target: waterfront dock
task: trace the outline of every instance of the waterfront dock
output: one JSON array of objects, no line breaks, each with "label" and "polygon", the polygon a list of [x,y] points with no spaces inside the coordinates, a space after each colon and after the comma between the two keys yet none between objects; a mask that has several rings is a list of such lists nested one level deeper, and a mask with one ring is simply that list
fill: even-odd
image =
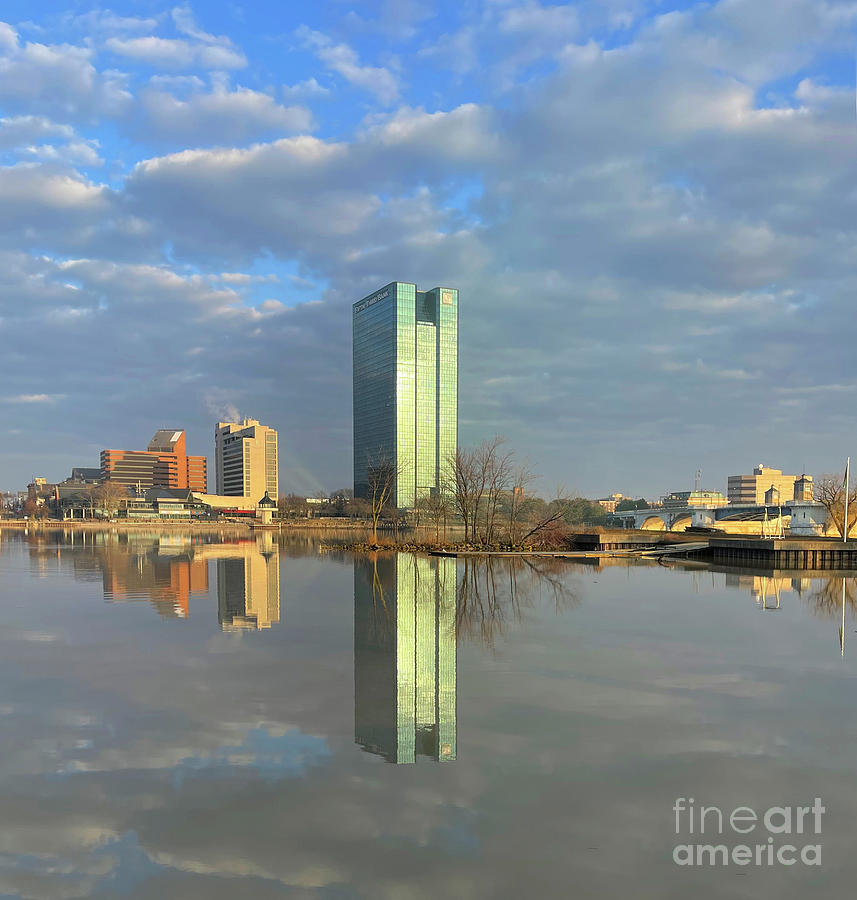
[{"label": "waterfront dock", "polygon": [[795,537],[773,538],[753,538],[735,535],[711,535],[708,540],[708,547],[699,553],[700,557],[733,565],[761,565],[790,570],[812,570],[857,569],[857,541],[851,540],[846,542],[833,538],[809,538]]},{"label": "waterfront dock", "polygon": [[576,549],[590,551],[641,550],[669,547],[686,543],[696,543],[707,538],[696,533],[656,531],[636,529],[606,529],[596,532],[587,532],[574,534],[570,537]]}]

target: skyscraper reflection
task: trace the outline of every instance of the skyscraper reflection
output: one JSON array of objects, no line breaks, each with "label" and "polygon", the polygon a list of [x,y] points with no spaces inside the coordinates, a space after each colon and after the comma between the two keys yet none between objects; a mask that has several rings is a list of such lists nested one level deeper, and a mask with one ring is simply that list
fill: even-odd
[{"label": "skyscraper reflection", "polygon": [[416,557],[406,553],[387,556],[357,557],[354,562],[355,741],[365,750],[395,763],[413,763],[419,755],[442,761],[456,759],[456,687],[457,665],[456,630],[456,559]]},{"label": "skyscraper reflection", "polygon": [[218,613],[218,620],[223,631],[234,631],[266,629],[279,622],[280,614],[279,557],[278,548],[273,542],[270,534],[262,534],[256,540],[233,544],[209,544],[201,546],[197,552],[205,559],[216,558]]}]

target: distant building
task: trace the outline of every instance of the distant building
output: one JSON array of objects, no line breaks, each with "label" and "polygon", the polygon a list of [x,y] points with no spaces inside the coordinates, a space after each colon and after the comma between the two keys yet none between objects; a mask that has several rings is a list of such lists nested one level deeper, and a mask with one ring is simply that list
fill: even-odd
[{"label": "distant building", "polygon": [[193,496],[195,500],[207,507],[210,513],[222,516],[235,517],[255,517],[257,512],[257,501],[250,497],[225,495],[219,495],[194,492]]},{"label": "distant building", "polygon": [[210,509],[196,498],[193,492],[185,489],[155,487],[146,490],[141,496],[130,497],[122,501],[118,515],[130,518],[134,518],[175,520],[182,519],[186,520],[206,518],[210,516]]},{"label": "distant building", "polygon": [[596,502],[609,514],[615,513],[618,503],[627,498],[622,493],[615,493],[607,497],[597,499]]},{"label": "distant building", "polygon": [[77,467],[72,468],[70,477],[64,483],[87,484],[96,484],[100,482],[101,478],[101,468]]},{"label": "distant building", "polygon": [[418,499],[442,489],[457,447],[458,399],[458,290],[439,287],[420,292],[414,283],[393,282],[353,304],[353,431],[354,496],[367,497],[372,467],[390,466],[395,478],[392,502],[398,508],[412,508]]},{"label": "distant building", "polygon": [[812,477],[804,474],[794,482],[794,492],[793,501],[800,503],[812,502],[814,500],[813,487],[813,481]]},{"label": "distant building", "polygon": [[273,516],[277,509],[277,502],[266,492],[263,498],[260,499],[257,505],[257,517],[263,525],[272,524]]},{"label": "distant building", "polygon": [[[765,501],[765,493],[773,487],[778,493],[780,501],[784,502],[795,499],[795,483],[800,479],[794,475],[784,475],[781,470],[760,465],[754,468],[752,475],[736,475],[728,477],[727,486],[727,495],[729,504],[763,505]],[[808,481],[810,495],[812,491],[812,479],[807,476],[802,476],[805,480],[801,490],[805,490]]]},{"label": "distant building", "polygon": [[43,477],[34,477],[32,482],[27,485],[27,499],[39,505],[43,504],[47,500],[51,499],[55,496],[56,484],[50,483]]},{"label": "distant building", "polygon": [[730,502],[721,492],[708,490],[695,490],[691,491],[674,492],[662,498],[662,507],[666,509],[692,507],[715,508],[725,506]]},{"label": "distant building", "polygon": [[218,495],[251,498],[254,504],[267,492],[275,500],[278,496],[278,435],[276,430],[260,424],[258,420],[246,418],[240,423],[217,422],[215,433],[216,490]]},{"label": "distant building", "polygon": [[101,455],[101,479],[143,491],[155,487],[182,489],[205,492],[207,487],[207,461],[205,456],[188,456],[186,452],[185,431],[181,430],[162,429],[156,432],[145,451],[121,450],[102,450]]}]

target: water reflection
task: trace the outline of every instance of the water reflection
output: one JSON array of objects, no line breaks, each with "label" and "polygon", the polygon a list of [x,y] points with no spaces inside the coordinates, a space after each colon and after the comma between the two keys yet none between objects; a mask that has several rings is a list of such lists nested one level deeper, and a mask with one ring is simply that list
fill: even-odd
[{"label": "water reflection", "polygon": [[414,763],[418,755],[445,762],[456,758],[456,715],[457,663],[456,628],[456,563],[455,559],[416,557],[406,554],[385,556],[376,555],[354,558],[354,704],[355,742],[368,752],[377,754],[392,763]]},{"label": "water reflection", "polygon": [[[580,565],[558,561],[359,558],[264,545],[180,538],[110,539],[72,548],[59,541],[0,543],[0,699],[4,744],[0,765],[0,810],[4,823],[0,895],[50,900],[61,897],[197,900],[303,897],[546,897],[579,896],[654,900],[689,892],[704,900],[728,897],[839,900],[854,884],[853,823],[857,818],[853,652],[842,662],[834,635],[853,600],[854,578],[758,571],[726,592],[722,570],[675,571],[655,563]],[[795,866],[787,871],[716,869],[680,872],[672,864],[675,798],[691,791],[699,803],[760,809],[820,796],[830,805],[831,827],[824,832],[824,878]],[[240,617],[268,602],[266,553],[279,549],[290,623],[247,639],[216,633],[221,583]],[[186,588],[192,599],[186,621],[169,610]],[[142,601],[104,608],[101,585],[110,583],[115,599]],[[194,599],[203,582],[201,560],[207,564],[208,597]],[[402,756],[424,765],[383,765]],[[424,762],[456,758],[449,766]]]},{"label": "water reflection", "polygon": [[846,640],[846,610],[850,610],[853,614],[857,608],[857,579],[844,577],[796,577],[774,571],[770,574],[748,574],[726,573],[726,586],[748,590],[762,611],[780,611],[784,594],[795,594],[809,605],[813,612],[824,618],[836,619],[839,623],[838,635],[840,654],[845,656]]},{"label": "water reflection", "polygon": [[578,603],[567,566],[561,560],[509,558],[466,558],[459,564],[455,558],[378,554],[354,558],[354,640],[355,742],[365,750],[394,763],[413,763],[420,755],[440,762],[457,759],[457,642],[464,638],[491,648],[510,623],[520,623],[524,612],[547,599],[557,613]]},{"label": "water reflection", "polygon": [[219,540],[206,536],[150,534],[145,533],[77,535],[72,532],[67,535],[54,534],[54,543],[32,542],[30,553],[31,568],[40,575],[48,575],[52,568],[71,569],[76,579],[88,581],[101,576],[104,599],[109,602],[149,601],[162,617],[169,618],[188,618],[191,597],[208,595],[210,588],[210,561],[214,561],[218,620],[223,631],[265,630],[280,621],[280,576],[279,547],[270,533]]},{"label": "water reflection", "polygon": [[223,631],[263,629],[280,622],[279,554],[273,546],[242,544],[242,556],[236,557],[234,547],[206,546],[203,551],[206,558],[217,557],[217,580],[218,620]]},{"label": "water reflection", "polygon": [[[204,559],[197,558],[184,550],[167,547],[148,548],[145,552],[111,552],[104,548],[97,552],[96,559],[101,565],[104,598],[108,601],[119,602],[142,599],[148,599],[162,616],[184,618],[188,616],[190,596],[196,594],[206,594],[209,589],[208,566]],[[81,555],[77,553],[74,563],[83,562]]]},{"label": "water reflection", "polygon": [[520,622],[524,609],[532,607],[535,602],[547,599],[557,614],[579,604],[578,587],[570,580],[569,566],[564,560],[547,558],[529,559],[522,557],[464,557],[457,597],[456,623],[458,635],[491,647],[510,623]]}]

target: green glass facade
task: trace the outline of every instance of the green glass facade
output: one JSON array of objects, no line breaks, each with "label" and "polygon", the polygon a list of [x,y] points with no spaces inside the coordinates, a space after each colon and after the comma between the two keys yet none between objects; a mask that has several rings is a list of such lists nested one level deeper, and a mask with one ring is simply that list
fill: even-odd
[{"label": "green glass facade", "polygon": [[353,378],[354,488],[356,497],[368,495],[368,468],[373,462],[385,460],[394,466],[398,476],[393,501],[398,508],[411,508],[419,497],[440,489],[446,482],[449,463],[457,448],[458,353],[458,290],[440,287],[420,292],[413,283],[392,282],[353,305]]},{"label": "green glass facade", "polygon": [[457,727],[456,562],[453,558],[420,558],[406,553],[374,559],[359,556],[354,562],[355,617],[354,624],[355,741],[364,749],[395,763],[413,763],[419,755],[442,761],[455,760]]}]

